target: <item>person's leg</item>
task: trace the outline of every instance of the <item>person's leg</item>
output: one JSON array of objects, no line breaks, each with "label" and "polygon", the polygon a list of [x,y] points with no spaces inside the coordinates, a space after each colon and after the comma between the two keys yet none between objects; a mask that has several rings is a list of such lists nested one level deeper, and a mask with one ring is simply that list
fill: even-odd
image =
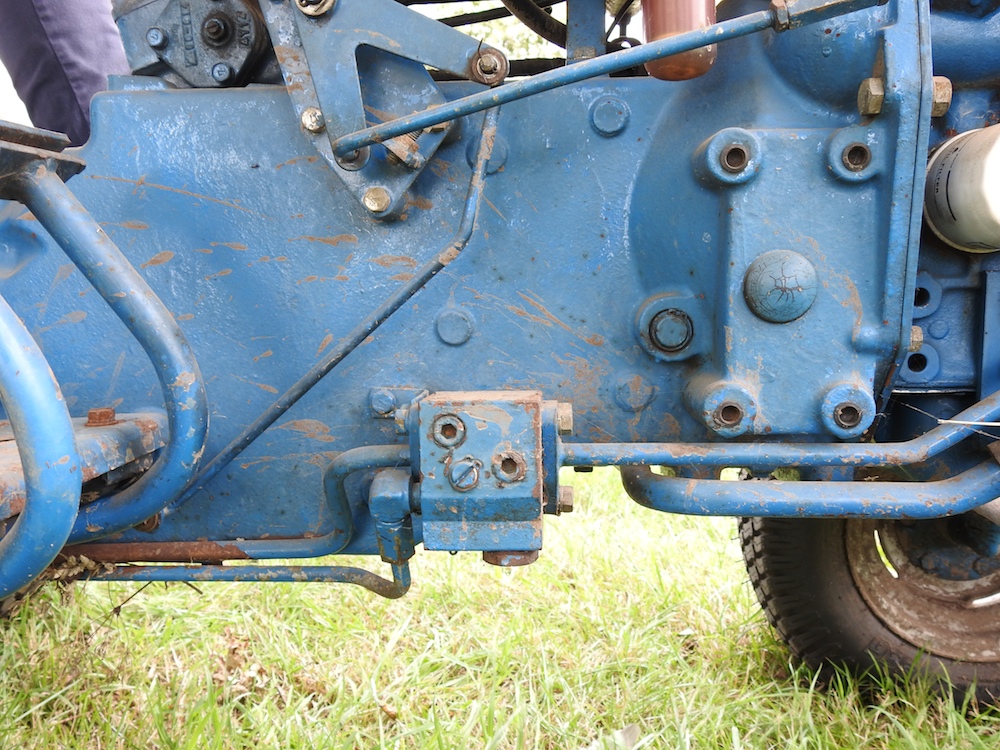
[{"label": "person's leg", "polygon": [[17,93],[24,103],[34,126],[67,133],[74,145],[82,144],[89,136],[89,106],[92,95],[107,88],[107,75],[130,73],[117,30],[111,15],[110,0],[3,0],[0,10],[0,60],[8,70]]}]

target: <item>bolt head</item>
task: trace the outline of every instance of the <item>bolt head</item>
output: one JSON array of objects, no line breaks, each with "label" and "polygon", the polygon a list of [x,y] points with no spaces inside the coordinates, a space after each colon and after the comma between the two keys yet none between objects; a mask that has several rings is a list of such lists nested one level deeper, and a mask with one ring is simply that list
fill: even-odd
[{"label": "bolt head", "polygon": [[114,407],[98,407],[89,410],[85,426],[90,427],[110,426],[118,423]]},{"label": "bolt head", "polygon": [[882,78],[872,77],[864,80],[859,87],[857,98],[857,105],[860,114],[864,116],[874,116],[880,114],[884,101],[885,92]]},{"label": "bolt head", "polygon": [[224,83],[230,81],[234,73],[233,69],[228,63],[217,63],[212,67],[211,72],[212,78],[219,83]]},{"label": "bolt head", "polygon": [[946,76],[933,76],[931,117],[940,117],[946,114],[951,106],[953,91],[952,82]]},{"label": "bolt head", "polygon": [[391,391],[384,389],[377,389],[370,394],[370,408],[377,414],[384,416],[389,416],[396,410],[396,399]]},{"label": "bolt head", "polygon": [[145,36],[147,43],[151,48],[159,50],[165,48],[168,42],[167,36],[163,30],[157,27],[150,27],[147,31]]},{"label": "bolt head", "polygon": [[480,72],[486,75],[491,75],[495,73],[499,70],[499,63],[493,55],[484,55],[478,59],[477,66]]},{"label": "bolt head", "polygon": [[392,202],[391,194],[384,187],[376,186],[368,189],[365,193],[362,201],[366,209],[375,214],[381,214],[388,210]]},{"label": "bolt head", "polygon": [[450,461],[446,470],[449,483],[455,491],[464,492],[472,490],[479,484],[482,464],[479,460],[471,457],[467,457]]},{"label": "bolt head", "polygon": [[572,434],[574,418],[573,415],[573,407],[571,403],[559,402],[556,406],[556,415],[555,415],[557,431],[558,435],[567,435]]},{"label": "bolt head", "polygon": [[573,512],[574,507],[574,494],[573,487],[569,486],[564,486],[558,488],[557,514]]},{"label": "bolt head", "polygon": [[911,338],[908,350],[910,353],[920,351],[924,343],[924,333],[922,327],[915,325],[911,327]]},{"label": "bolt head", "polygon": [[650,323],[650,336],[654,344],[663,351],[673,353],[680,351],[689,345],[693,336],[693,324],[689,316],[683,311],[671,308],[658,313]]},{"label": "bolt head", "polygon": [[325,129],[325,120],[320,109],[315,107],[309,107],[302,111],[300,118],[300,122],[303,128],[308,132],[315,134],[322,133]]}]

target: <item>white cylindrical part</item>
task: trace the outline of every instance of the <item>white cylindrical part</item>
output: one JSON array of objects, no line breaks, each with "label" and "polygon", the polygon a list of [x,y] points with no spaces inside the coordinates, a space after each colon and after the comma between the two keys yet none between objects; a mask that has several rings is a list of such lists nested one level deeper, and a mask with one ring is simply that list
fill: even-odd
[{"label": "white cylindrical part", "polygon": [[1000,249],[1000,124],[963,133],[943,143],[932,155],[928,165],[924,205],[924,215],[928,225],[939,238],[952,247],[969,252],[991,252]]}]

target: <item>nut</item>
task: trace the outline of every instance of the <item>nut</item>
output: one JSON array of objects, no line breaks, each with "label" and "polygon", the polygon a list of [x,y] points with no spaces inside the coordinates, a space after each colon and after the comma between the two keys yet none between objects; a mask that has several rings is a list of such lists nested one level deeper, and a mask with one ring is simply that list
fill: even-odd
[{"label": "nut", "polygon": [[307,107],[302,113],[300,117],[300,121],[303,128],[308,132],[315,134],[322,133],[325,129],[325,121],[322,112],[317,107]]},{"label": "nut", "polygon": [[932,117],[941,117],[947,113],[951,105],[953,92],[952,82],[946,76],[933,76],[933,88],[931,114]]},{"label": "nut", "polygon": [[99,407],[90,409],[88,412],[87,420],[85,424],[86,427],[97,427],[110,426],[118,423],[114,407]]},{"label": "nut", "polygon": [[556,406],[555,420],[558,435],[567,435],[572,434],[574,421],[573,412],[573,407],[571,403],[559,402]]},{"label": "nut", "polygon": [[388,210],[392,202],[391,194],[384,187],[378,186],[367,189],[365,193],[362,202],[366,209],[375,214],[381,214]]},{"label": "nut", "polygon": [[874,77],[863,80],[859,88],[857,98],[857,105],[860,114],[864,116],[874,116],[880,114],[884,101],[885,92],[883,79],[879,78]]},{"label": "nut", "polygon": [[564,486],[558,488],[557,514],[573,512],[574,507],[574,494],[573,487],[569,486]]}]

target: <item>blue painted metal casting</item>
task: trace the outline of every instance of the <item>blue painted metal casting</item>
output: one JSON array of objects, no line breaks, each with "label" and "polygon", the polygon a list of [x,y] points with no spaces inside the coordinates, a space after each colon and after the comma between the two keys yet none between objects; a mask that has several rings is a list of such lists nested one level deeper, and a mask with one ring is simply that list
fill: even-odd
[{"label": "blue painted metal casting", "polygon": [[[997,257],[957,252],[921,226],[928,152],[950,137],[998,122],[1000,66],[988,42],[1000,16],[996,3],[931,8],[914,0],[724,0],[716,24],[607,54],[602,2],[569,0],[565,61],[523,62],[393,1],[188,3],[191,21],[250,13],[252,37],[242,48],[201,44],[198,62],[188,64],[168,0],[116,9],[134,73],[94,100],[92,141],[71,152],[55,134],[0,127],[0,255],[0,350],[22,369],[0,368],[0,393],[21,460],[0,451],[0,515],[10,526],[0,541],[0,597],[32,581],[63,551],[109,565],[102,577],[131,580],[310,580],[356,583],[388,597],[404,594],[415,549],[477,550],[501,566],[531,562],[542,547],[543,517],[572,510],[571,488],[559,485],[560,467],[619,466],[628,492],[645,506],[677,513],[930,519],[974,511],[979,557],[997,548],[988,521],[1000,489],[1000,465],[988,451],[1000,419]],[[717,62],[692,81],[661,81],[640,74],[637,65],[714,44]],[[266,561],[337,554],[375,554],[392,567],[393,579],[339,566],[291,567]],[[796,467],[804,481],[721,482],[727,466],[763,474]],[[164,417],[84,428],[79,421],[98,407]]]}]

